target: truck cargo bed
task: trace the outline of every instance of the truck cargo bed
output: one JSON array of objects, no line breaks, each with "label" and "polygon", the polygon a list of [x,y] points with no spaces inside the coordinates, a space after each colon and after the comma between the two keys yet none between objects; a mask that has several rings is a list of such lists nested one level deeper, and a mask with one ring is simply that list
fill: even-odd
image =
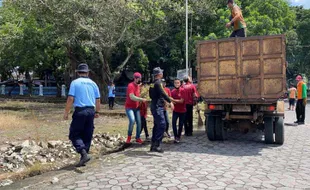
[{"label": "truck cargo bed", "polygon": [[261,104],[269,102],[274,102],[278,99],[283,96],[286,90],[286,64],[285,35],[276,35],[274,36],[264,36],[241,38],[232,38],[219,40],[205,41],[198,43],[197,48],[197,53],[198,89],[201,96],[208,102],[245,103],[253,103]]}]

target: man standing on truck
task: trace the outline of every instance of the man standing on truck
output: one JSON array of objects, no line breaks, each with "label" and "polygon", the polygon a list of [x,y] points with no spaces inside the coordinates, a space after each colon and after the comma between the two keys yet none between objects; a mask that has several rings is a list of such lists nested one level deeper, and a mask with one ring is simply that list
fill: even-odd
[{"label": "man standing on truck", "polygon": [[297,123],[299,125],[304,125],[305,123],[305,110],[307,102],[307,86],[305,82],[303,81],[303,77],[300,75],[299,74],[296,78],[297,83],[298,81],[297,88],[297,102],[296,111],[297,121],[294,123]]},{"label": "man standing on truck", "polygon": [[150,151],[153,152],[158,152],[162,153],[164,152],[161,147],[160,147],[166,127],[166,122],[164,112],[165,101],[169,103],[171,107],[172,111],[174,108],[173,99],[168,96],[165,91],[162,84],[163,72],[162,68],[157,67],[153,69],[153,74],[155,79],[154,83],[150,86],[149,91],[149,95],[152,100],[151,103],[151,111],[153,116],[154,122],[154,126],[153,130],[151,147]]},{"label": "man standing on truck", "polygon": [[231,21],[226,24],[226,27],[229,28],[232,26],[233,26],[233,31],[230,37],[246,37],[246,24],[242,14],[242,11],[238,5],[234,3],[234,0],[228,0],[227,5],[228,7],[231,11]]}]

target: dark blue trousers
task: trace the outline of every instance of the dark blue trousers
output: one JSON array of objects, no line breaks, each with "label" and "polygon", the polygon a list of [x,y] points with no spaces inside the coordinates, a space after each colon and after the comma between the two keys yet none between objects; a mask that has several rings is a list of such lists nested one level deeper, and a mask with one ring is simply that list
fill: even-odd
[{"label": "dark blue trousers", "polygon": [[[186,113],[173,112],[172,121],[172,123],[174,135],[175,138],[181,138],[182,131],[183,129],[184,121],[186,114]],[[177,120],[179,120],[178,129],[177,126]]]},{"label": "dark blue trousers", "polygon": [[85,149],[87,153],[89,152],[94,130],[94,122],[95,110],[92,108],[84,108],[86,109],[77,110],[73,113],[71,125],[70,127],[69,138],[72,142],[73,145],[78,153],[81,153],[82,150]]},{"label": "dark blue trousers", "polygon": [[154,123],[152,139],[152,145],[159,146],[162,141],[164,133],[166,129],[166,122],[165,118],[164,109],[163,107],[159,107],[151,105],[151,111],[154,119]]}]

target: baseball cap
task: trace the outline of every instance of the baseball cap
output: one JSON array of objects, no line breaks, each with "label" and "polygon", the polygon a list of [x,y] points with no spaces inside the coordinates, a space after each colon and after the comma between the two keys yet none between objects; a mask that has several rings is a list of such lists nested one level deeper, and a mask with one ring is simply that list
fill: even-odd
[{"label": "baseball cap", "polygon": [[135,72],[133,76],[135,78],[142,78],[142,77],[141,73],[137,72]]}]

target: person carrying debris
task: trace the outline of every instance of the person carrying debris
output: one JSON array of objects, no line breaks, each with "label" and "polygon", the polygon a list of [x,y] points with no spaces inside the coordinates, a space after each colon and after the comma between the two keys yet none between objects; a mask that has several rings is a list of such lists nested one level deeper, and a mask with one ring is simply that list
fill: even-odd
[{"label": "person carrying debris", "polygon": [[233,26],[233,31],[230,37],[246,37],[246,23],[243,17],[242,12],[242,11],[238,5],[234,3],[234,0],[228,0],[227,5],[231,12],[231,21],[226,24],[226,28],[231,28],[229,27]]},{"label": "person carrying debris", "polygon": [[100,94],[98,86],[95,82],[88,78],[89,70],[87,64],[79,64],[77,71],[79,78],[75,80],[71,83],[68,95],[67,103],[65,108],[64,119],[68,121],[68,115],[73,104],[74,108],[74,112],[72,116],[72,120],[70,128],[69,138],[71,141],[77,152],[81,154],[81,157],[77,167],[84,166],[91,158],[88,154],[90,149],[94,128],[94,118],[99,118],[100,104]]},{"label": "person carrying debris", "polygon": [[197,91],[195,85],[193,84],[192,83],[191,77],[185,77],[184,80],[185,84],[183,85],[184,93],[184,99],[186,106],[186,116],[184,121],[185,133],[186,136],[192,136],[193,134],[193,109],[195,102],[196,104],[197,96]]},{"label": "person carrying debris", "polygon": [[305,123],[305,112],[307,101],[307,86],[305,82],[303,81],[303,77],[300,75],[299,74],[296,78],[297,83],[298,81],[297,88],[297,100],[296,111],[297,121],[294,123],[297,123],[299,125],[304,125]]},{"label": "person carrying debris", "polygon": [[136,121],[136,142],[140,144],[144,143],[143,142],[140,137],[141,129],[141,119],[139,106],[139,102],[146,102],[147,100],[143,98],[140,97],[140,87],[142,75],[137,72],[133,74],[134,81],[128,84],[126,95],[126,100],[125,104],[126,114],[129,120],[128,132],[128,136],[126,142],[127,145],[131,142],[131,138],[134,124]]}]

